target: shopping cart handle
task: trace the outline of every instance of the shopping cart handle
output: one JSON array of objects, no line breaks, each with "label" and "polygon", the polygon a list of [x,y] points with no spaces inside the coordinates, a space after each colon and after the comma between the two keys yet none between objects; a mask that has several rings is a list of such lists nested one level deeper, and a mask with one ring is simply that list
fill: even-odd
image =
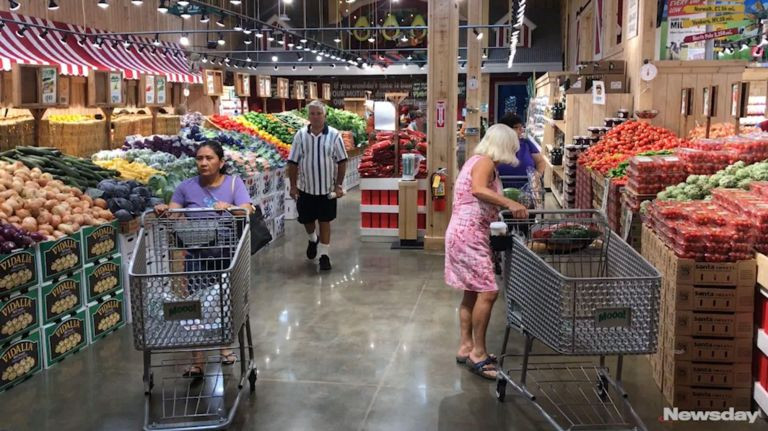
[{"label": "shopping cart handle", "polygon": [[[529,210],[528,214],[533,216],[540,215],[548,215],[559,214],[564,215],[587,214],[593,214],[602,215],[602,212],[600,210],[592,209],[557,209],[553,210]],[[499,214],[500,221],[503,221],[514,218],[510,210],[502,210]]]},{"label": "shopping cart handle", "polygon": [[[235,217],[247,217],[248,213],[247,209],[237,206],[233,206],[226,209],[202,208],[190,208],[168,209],[157,216],[160,217],[170,214],[174,214],[199,213],[204,212],[209,213],[213,212],[220,213],[226,212]],[[145,218],[147,214],[155,214],[154,208],[144,212],[141,217],[141,225],[144,226]],[[242,213],[239,215],[235,213]]]}]

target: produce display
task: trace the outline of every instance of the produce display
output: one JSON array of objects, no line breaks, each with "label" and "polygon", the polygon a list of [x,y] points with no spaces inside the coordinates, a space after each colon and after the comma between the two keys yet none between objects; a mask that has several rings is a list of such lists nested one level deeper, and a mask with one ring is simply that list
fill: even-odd
[{"label": "produce display", "polygon": [[[36,168],[30,169],[20,162],[11,164],[0,161],[0,221],[4,222],[29,233],[29,239],[41,238],[46,240],[55,239],[77,232],[82,226],[93,226],[105,223],[113,219],[112,213],[106,208],[107,204],[102,200],[93,198],[76,187],[69,186]],[[23,237],[23,232],[18,232],[8,239],[3,232],[3,240],[13,241],[15,245],[29,246],[29,240]],[[33,232],[39,235],[32,236]]]},{"label": "produce display", "polygon": [[161,172],[140,162],[130,162],[121,158],[116,158],[111,160],[95,161],[93,162],[102,167],[120,172],[120,178],[126,180],[135,180],[146,184],[153,176],[161,174]]},{"label": "produce display", "polygon": [[[396,175],[401,175],[401,172],[395,172],[394,164],[395,162],[395,143],[394,145],[395,132],[378,132],[376,136],[376,143],[365,150],[360,164],[358,169],[361,177],[366,178],[390,178]],[[420,154],[426,158],[427,152],[426,135],[418,131],[404,130],[398,133],[400,148],[398,158],[403,154],[410,153]],[[426,178],[427,175],[426,160],[421,160],[416,178]]]},{"label": "produce display", "polygon": [[62,154],[58,149],[39,147],[18,147],[0,153],[0,160],[12,164],[19,161],[29,168],[37,168],[45,173],[51,174],[52,178],[74,187],[84,190],[90,187],[94,187],[102,180],[118,176],[119,172],[101,167],[88,160],[78,158]]},{"label": "produce display", "polygon": [[88,121],[95,119],[91,116],[78,114],[52,114],[47,117],[50,122],[61,123],[76,123]]},{"label": "produce display", "polygon": [[675,253],[678,257],[705,262],[727,262],[748,259],[753,256],[754,233],[752,221],[741,215],[729,211],[713,202],[665,202],[655,201],[648,206],[648,222],[654,230]]},{"label": "produce display", "polygon": [[135,181],[103,180],[98,186],[98,190],[102,193],[94,193],[98,196],[101,206],[105,201],[107,207],[115,216],[119,221],[126,222],[143,213],[147,208],[151,208],[157,205],[166,202],[161,198],[153,197],[152,192],[149,187],[144,186]]},{"label": "produce display", "polygon": [[[25,248],[45,239],[43,235],[37,232],[30,232],[18,226],[18,224],[14,225],[0,221],[0,253],[8,253],[16,249]],[[29,271],[19,271],[8,275],[0,280],[0,290],[4,290],[11,287],[24,284],[32,279],[33,274]]]},{"label": "produce display", "polygon": [[286,112],[278,113],[274,114],[275,117],[289,127],[297,130],[303,127],[306,127],[309,123],[307,119],[292,112],[288,111]]},{"label": "produce display", "polygon": [[250,112],[239,118],[242,118],[260,130],[269,134],[277,138],[281,142],[288,145],[292,143],[296,130],[296,129],[289,126],[278,119],[273,115]]},{"label": "produce display", "polygon": [[[326,121],[328,125],[335,128],[340,131],[349,131],[353,133],[355,142],[357,146],[362,146],[368,141],[368,137],[366,121],[358,115],[354,113],[330,107],[326,107]],[[294,111],[297,115],[303,118],[307,118],[307,110],[304,108],[298,111]]]},{"label": "produce display", "polygon": [[598,143],[592,146],[579,157],[579,163],[606,176],[613,169],[618,168],[619,164],[635,155],[652,151],[668,150],[680,147],[681,141],[671,131],[642,122],[629,121],[611,129]]},{"label": "produce display", "polygon": [[[724,138],[730,136],[736,135],[735,125],[731,123],[715,123],[710,126],[710,133],[709,138],[712,139]],[[705,126],[697,126],[689,132],[688,139],[692,140],[701,138],[705,138],[705,134],[706,130]],[[740,133],[745,134],[758,133],[759,129],[751,127],[740,127]]]},{"label": "produce display", "polygon": [[735,188],[748,189],[753,181],[768,181],[768,162],[761,162],[749,165],[741,161],[739,161],[718,172],[713,175],[690,175],[685,182],[667,188],[658,194],[657,198],[660,200],[673,200],[681,201],[705,199],[711,195],[711,190],[719,187],[724,188]]},{"label": "produce display", "polygon": [[181,121],[181,127],[186,128],[195,126],[202,127],[205,122],[205,117],[199,112],[195,112],[193,113],[188,113],[182,116]]},{"label": "produce display", "polygon": [[192,142],[183,140],[180,136],[175,135],[173,136],[156,135],[148,137],[132,136],[127,138],[123,148],[127,150],[134,149],[147,149],[159,152],[163,152],[171,154],[177,157],[184,155],[194,157],[196,149],[196,145]]},{"label": "produce display", "polygon": [[220,115],[215,115],[210,118],[211,123],[223,130],[236,132],[253,136],[270,145],[280,154],[283,159],[287,159],[290,152],[290,144],[281,141],[276,137],[267,132],[257,128],[242,117],[237,117],[233,119],[229,117]]}]

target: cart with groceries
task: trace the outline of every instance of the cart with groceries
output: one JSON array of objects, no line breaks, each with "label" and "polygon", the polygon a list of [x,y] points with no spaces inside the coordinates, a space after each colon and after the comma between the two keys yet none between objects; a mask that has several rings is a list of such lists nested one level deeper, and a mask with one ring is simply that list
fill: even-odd
[{"label": "cart with groceries", "polygon": [[[657,350],[660,276],[656,269],[611,230],[602,212],[591,210],[533,210],[529,219],[513,219],[508,211],[500,212],[500,220],[491,225],[491,246],[504,254],[502,284],[506,305],[506,329],[499,358],[496,393],[498,401],[504,401],[510,385],[518,395],[525,396],[556,430],[646,430],[644,425],[634,410],[622,385],[623,358],[627,355],[648,355]],[[508,353],[508,343],[513,329],[522,335],[522,354]],[[615,367],[611,375],[608,357],[615,357]],[[514,368],[503,368],[513,358],[518,359]],[[534,353],[534,341],[538,342]]]}]

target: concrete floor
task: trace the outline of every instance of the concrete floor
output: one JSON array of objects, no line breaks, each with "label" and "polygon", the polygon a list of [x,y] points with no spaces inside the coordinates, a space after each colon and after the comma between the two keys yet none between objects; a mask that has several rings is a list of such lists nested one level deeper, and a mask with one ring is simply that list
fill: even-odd
[{"label": "concrete floor", "polygon": [[[442,256],[413,251],[391,251],[388,244],[359,241],[358,194],[352,193],[340,208],[340,218],[334,225],[332,248],[333,272],[320,274],[304,257],[306,237],[298,223],[287,223],[287,235],[256,257],[250,307],[259,376],[255,394],[244,398],[232,429],[289,431],[294,430],[543,430],[552,429],[528,401],[509,392],[505,403],[498,403],[494,396],[494,384],[476,377],[454,363],[458,325],[457,310],[460,294],[442,284]],[[143,423],[143,389],[141,381],[141,354],[133,348],[131,329],[125,328],[0,396],[0,430],[111,430],[137,430]],[[699,431],[768,429],[764,420],[754,425],[739,423],[659,424],[663,403],[644,358],[628,358],[625,367],[625,385],[636,409],[650,430],[694,430]],[[489,346],[498,352],[504,331],[504,303],[498,301],[489,331]],[[519,352],[522,338],[512,337],[510,347]]]}]

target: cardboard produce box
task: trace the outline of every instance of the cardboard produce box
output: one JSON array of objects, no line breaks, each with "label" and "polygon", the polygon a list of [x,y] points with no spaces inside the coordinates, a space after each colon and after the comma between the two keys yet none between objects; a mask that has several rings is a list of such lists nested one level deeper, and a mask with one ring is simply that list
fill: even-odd
[{"label": "cardboard produce box", "polygon": [[0,348],[0,392],[5,390],[25,380],[42,369],[41,364],[43,348],[40,337],[40,330],[35,330],[26,335],[25,337],[14,340]]},{"label": "cardboard produce box", "polygon": [[674,360],[664,361],[664,385],[696,387],[750,388],[753,383],[752,374],[752,365],[743,363],[731,364],[717,364]]},{"label": "cardboard produce box", "polygon": [[89,303],[98,298],[118,290],[122,288],[122,269],[121,265],[122,261],[120,256],[105,262],[87,265],[83,270],[85,283],[85,302]]},{"label": "cardboard produce box", "polygon": [[76,233],[56,240],[39,243],[42,278],[43,281],[49,281],[61,275],[74,272],[81,268],[83,264],[81,243],[82,241],[81,230]]},{"label": "cardboard produce box", "polygon": [[736,410],[750,410],[752,402],[752,388],[708,388],[665,385],[665,389],[663,392],[665,398],[672,406],[684,410],[723,411],[733,407]]},{"label": "cardboard produce box", "polygon": [[667,311],[673,318],[667,326],[668,333],[675,336],[680,335],[699,337],[747,338],[751,337],[754,333],[753,326],[753,322],[754,318],[753,313],[715,313],[699,312],[680,310],[673,310],[668,306]]},{"label": "cardboard produce box", "polygon": [[40,290],[36,287],[17,292],[9,296],[0,299],[0,346],[14,337],[18,337],[39,327],[39,315],[38,311]]},{"label": "cardboard produce box", "polygon": [[695,286],[684,284],[676,284],[666,290],[667,301],[674,303],[677,310],[699,311],[706,312],[753,312],[755,305],[754,286],[744,285],[733,287]]},{"label": "cardboard produce box", "polygon": [[676,361],[699,361],[717,363],[733,363],[748,364],[752,363],[753,343],[752,338],[732,338],[728,339],[716,338],[694,338],[690,336],[676,336],[665,333],[664,352],[667,358]]},{"label": "cardboard produce box", "polygon": [[81,308],[85,303],[83,300],[82,271],[78,271],[68,276],[42,286],[41,289],[41,298],[42,324],[48,324],[63,316],[71,313]]},{"label": "cardboard produce box", "polygon": [[96,226],[89,226],[82,229],[82,238],[84,262],[89,263],[99,259],[111,256],[118,253],[118,221],[111,222]]},{"label": "cardboard produce box", "polygon": [[585,93],[591,89],[591,80],[582,76],[572,82],[570,88],[564,93],[568,94],[581,94]]},{"label": "cardboard produce box", "polygon": [[0,254],[0,296],[2,296],[39,283],[37,259],[37,253],[35,248],[30,248],[7,254]]},{"label": "cardboard produce box", "polygon": [[45,326],[43,330],[45,349],[45,369],[49,368],[56,363],[81,350],[88,345],[87,320],[87,313],[85,308],[81,308],[77,313],[66,317],[62,320]]},{"label": "cardboard produce box", "polygon": [[609,94],[614,93],[628,93],[627,84],[627,80],[625,75],[621,74],[608,74],[603,76],[603,80],[605,84],[605,92]]},{"label": "cardboard produce box", "polygon": [[677,284],[704,286],[745,286],[754,287],[757,280],[757,270],[756,261],[753,259],[727,263],[720,263],[698,262],[688,259],[679,258],[671,254],[664,271],[665,276],[667,276]]},{"label": "cardboard produce box", "polygon": [[120,328],[125,324],[123,296],[123,291],[119,291],[105,298],[103,298],[98,302],[94,302],[88,305],[89,335],[90,344],[99,339]]}]

